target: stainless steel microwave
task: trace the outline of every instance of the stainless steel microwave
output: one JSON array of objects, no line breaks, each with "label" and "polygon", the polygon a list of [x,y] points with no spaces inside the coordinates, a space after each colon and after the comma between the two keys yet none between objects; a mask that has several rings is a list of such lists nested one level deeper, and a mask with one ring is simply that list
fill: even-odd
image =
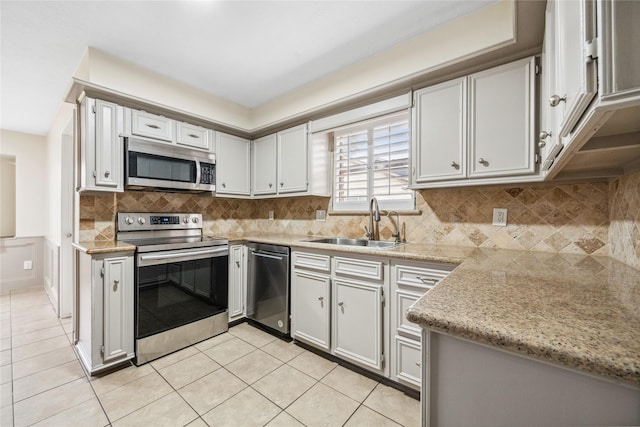
[{"label": "stainless steel microwave", "polygon": [[125,188],[136,190],[146,189],[197,192],[215,192],[215,154],[166,144],[128,137],[125,141]]}]

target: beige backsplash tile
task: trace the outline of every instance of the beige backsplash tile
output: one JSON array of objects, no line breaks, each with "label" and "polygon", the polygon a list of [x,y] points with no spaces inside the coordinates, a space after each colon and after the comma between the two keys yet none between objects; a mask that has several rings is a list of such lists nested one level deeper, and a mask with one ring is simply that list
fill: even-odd
[{"label": "beige backsplash tile", "polygon": [[624,176],[609,183],[610,203],[610,213],[609,242],[611,256],[636,268],[640,268],[640,171],[636,173]]},{"label": "beige backsplash tile", "polygon": [[[480,187],[453,189],[429,189],[416,191],[416,208],[422,212],[418,215],[401,215],[400,220],[407,240],[413,242],[540,251],[547,252],[610,255],[632,266],[640,267],[640,227],[638,218],[640,210],[640,172],[609,182],[593,182],[574,184],[533,184],[498,187]],[[115,235],[115,212],[202,212],[206,234],[220,235],[235,233],[267,232],[331,236],[364,237],[364,226],[368,224],[368,215],[342,215],[328,214],[325,222],[315,222],[316,209],[330,210],[330,199],[320,197],[297,197],[286,199],[265,199],[255,200],[216,198],[210,196],[173,193],[129,191],[101,196],[80,196],[80,218],[81,240],[112,240]],[[508,225],[504,227],[492,226],[491,221],[493,207],[508,208]],[[390,219],[384,215],[379,225],[381,238],[389,241],[394,228]],[[275,220],[268,220],[268,211],[274,211]]]}]

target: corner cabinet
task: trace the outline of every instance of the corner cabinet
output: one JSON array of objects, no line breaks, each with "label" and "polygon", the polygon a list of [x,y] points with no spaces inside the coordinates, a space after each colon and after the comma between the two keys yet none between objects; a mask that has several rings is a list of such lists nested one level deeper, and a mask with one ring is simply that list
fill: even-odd
[{"label": "corner cabinet", "polygon": [[229,248],[229,289],[228,293],[229,297],[228,306],[228,310],[229,322],[239,320],[245,317],[246,280],[247,262],[247,247],[244,245],[231,245]]},{"label": "corner cabinet", "polygon": [[80,166],[78,170],[78,191],[97,191],[124,192],[123,157],[124,146],[120,136],[123,132],[124,118],[124,108],[114,103],[85,97],[80,100],[79,112],[80,116],[80,137],[79,152]]},{"label": "corner cabinet", "polygon": [[559,1],[549,0],[547,4],[546,14],[542,73],[546,86],[542,92],[540,144],[545,147],[542,168],[546,179],[559,179],[610,178],[634,172],[640,168],[640,49],[640,32],[636,29],[640,18],[640,2],[619,0],[591,0]]},{"label": "corner cabinet", "polygon": [[80,359],[89,373],[94,374],[131,359],[135,356],[134,349],[134,288],[133,253],[101,255],[90,255],[84,252],[77,251],[78,283],[76,337],[76,346]]},{"label": "corner cabinet", "polygon": [[220,132],[216,133],[216,195],[225,196],[230,196],[249,197],[251,193],[250,183],[251,184],[250,176],[251,172],[250,164],[251,162],[251,142],[246,139]]},{"label": "corner cabinet", "polygon": [[421,188],[503,183],[542,180],[536,173],[535,117],[536,75],[535,58],[531,57],[490,69],[475,74],[416,91],[414,95],[414,161],[411,188]]}]

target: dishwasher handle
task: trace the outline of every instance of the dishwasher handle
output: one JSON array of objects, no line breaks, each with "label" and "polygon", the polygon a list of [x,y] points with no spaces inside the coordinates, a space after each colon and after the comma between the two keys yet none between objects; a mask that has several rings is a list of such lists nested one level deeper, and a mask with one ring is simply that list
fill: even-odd
[{"label": "dishwasher handle", "polygon": [[279,260],[287,259],[288,255],[279,254],[275,253],[257,250],[251,250],[252,255],[261,257]]}]

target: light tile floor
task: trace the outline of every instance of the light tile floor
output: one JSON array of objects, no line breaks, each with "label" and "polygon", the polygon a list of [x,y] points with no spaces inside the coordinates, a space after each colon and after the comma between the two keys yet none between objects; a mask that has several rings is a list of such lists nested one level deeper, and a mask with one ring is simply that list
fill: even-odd
[{"label": "light tile floor", "polygon": [[0,296],[0,426],[191,426],[419,426],[419,402],[401,392],[356,373],[291,343],[285,342],[247,324],[235,326],[225,333],[139,367],[130,366],[100,377],[87,377],[70,345],[71,319],[58,320],[44,290],[33,290]]}]

